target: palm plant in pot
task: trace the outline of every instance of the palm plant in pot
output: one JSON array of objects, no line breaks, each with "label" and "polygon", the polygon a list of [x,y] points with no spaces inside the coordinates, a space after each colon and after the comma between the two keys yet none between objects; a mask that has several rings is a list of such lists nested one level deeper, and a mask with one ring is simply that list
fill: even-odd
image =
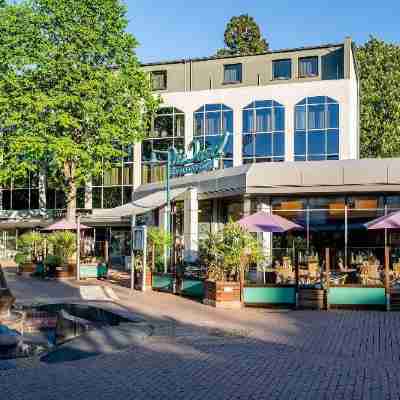
[{"label": "palm plant in pot", "polygon": [[258,263],[262,257],[262,249],[256,238],[238,224],[231,221],[223,227],[223,229],[215,233],[208,233],[207,237],[200,242],[200,259],[207,269],[207,279],[205,283],[205,294],[204,303],[215,306],[230,307],[240,307],[242,302],[242,288],[244,281],[244,276],[250,265],[254,263]]},{"label": "palm plant in pot", "polygon": [[76,267],[76,261],[74,256],[77,250],[76,243],[76,234],[69,231],[58,231],[48,235],[47,239],[49,244],[49,254],[45,261],[45,262],[51,269],[55,277],[61,278],[64,277],[70,277],[75,275]]}]

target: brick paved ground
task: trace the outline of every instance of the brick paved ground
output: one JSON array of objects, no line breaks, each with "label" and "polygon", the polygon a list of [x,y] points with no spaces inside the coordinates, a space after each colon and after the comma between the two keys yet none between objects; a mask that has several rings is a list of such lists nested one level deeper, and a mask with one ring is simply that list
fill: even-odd
[{"label": "brick paved ground", "polygon": [[[250,309],[235,311],[216,310],[195,302],[166,294],[150,293],[131,295],[128,290],[116,288],[120,304],[136,315],[145,317],[154,327],[154,336],[144,339],[132,340],[131,346],[126,350],[61,364],[26,363],[0,372],[0,398],[9,400],[110,399],[307,399],[400,399],[400,375],[398,366],[400,359],[400,313],[370,312],[306,312],[302,311],[278,312]],[[36,295],[43,297],[78,298],[79,292],[73,285],[15,280],[10,276],[10,285],[17,290],[25,302]]]}]

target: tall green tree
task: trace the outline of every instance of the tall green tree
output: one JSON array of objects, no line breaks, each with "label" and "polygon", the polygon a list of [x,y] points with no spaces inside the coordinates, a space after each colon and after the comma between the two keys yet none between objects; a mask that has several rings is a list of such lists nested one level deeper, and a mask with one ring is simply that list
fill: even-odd
[{"label": "tall green tree", "polygon": [[149,78],[142,70],[135,54],[136,40],[127,30],[126,7],[118,0],[25,0],[0,8],[0,126],[2,130],[2,146],[0,150],[0,185],[6,185],[13,179],[25,178],[29,173],[45,173],[58,187],[66,191],[67,217],[72,220],[75,216],[77,188],[110,167],[117,158],[124,156],[132,144],[142,139],[149,123],[149,117],[157,106],[158,100],[153,97]]},{"label": "tall green tree", "polygon": [[391,157],[400,156],[400,45],[386,43],[372,36],[364,45],[358,48],[356,54],[359,66],[360,84],[361,112],[360,116],[361,130],[360,152],[362,157]]},{"label": "tall green tree", "polygon": [[217,56],[242,55],[249,55],[262,53],[268,51],[269,45],[267,41],[262,37],[259,25],[255,22],[254,18],[246,14],[232,17],[228,23],[224,35],[224,42],[226,47],[217,51]]}]

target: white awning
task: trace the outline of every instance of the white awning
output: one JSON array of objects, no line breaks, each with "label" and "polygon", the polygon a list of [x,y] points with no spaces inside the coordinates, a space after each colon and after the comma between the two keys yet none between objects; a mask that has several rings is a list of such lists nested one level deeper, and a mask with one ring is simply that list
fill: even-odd
[{"label": "white awning", "polygon": [[[133,202],[114,208],[110,209],[97,209],[93,211],[91,218],[96,219],[111,218],[115,219],[132,216],[133,215],[139,215],[158,208],[166,204],[166,195],[165,190],[161,190],[150,194],[138,200],[134,200]],[[170,198],[171,200],[175,199],[182,194],[188,189],[186,188],[175,188],[170,191]]]}]

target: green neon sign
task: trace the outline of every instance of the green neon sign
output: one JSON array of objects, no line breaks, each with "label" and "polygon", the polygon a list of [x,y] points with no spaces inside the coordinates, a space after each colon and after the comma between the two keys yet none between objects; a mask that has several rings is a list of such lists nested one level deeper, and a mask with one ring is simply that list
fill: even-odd
[{"label": "green neon sign", "polygon": [[193,152],[192,157],[187,157],[183,152],[179,152],[173,147],[169,150],[170,170],[171,177],[176,177],[188,174],[195,174],[200,172],[213,170],[217,167],[216,163],[224,154],[224,149],[227,143],[229,137],[229,133],[226,133],[221,139],[220,143],[214,146],[205,149],[201,149],[201,144],[199,140],[192,141],[191,148]]}]

